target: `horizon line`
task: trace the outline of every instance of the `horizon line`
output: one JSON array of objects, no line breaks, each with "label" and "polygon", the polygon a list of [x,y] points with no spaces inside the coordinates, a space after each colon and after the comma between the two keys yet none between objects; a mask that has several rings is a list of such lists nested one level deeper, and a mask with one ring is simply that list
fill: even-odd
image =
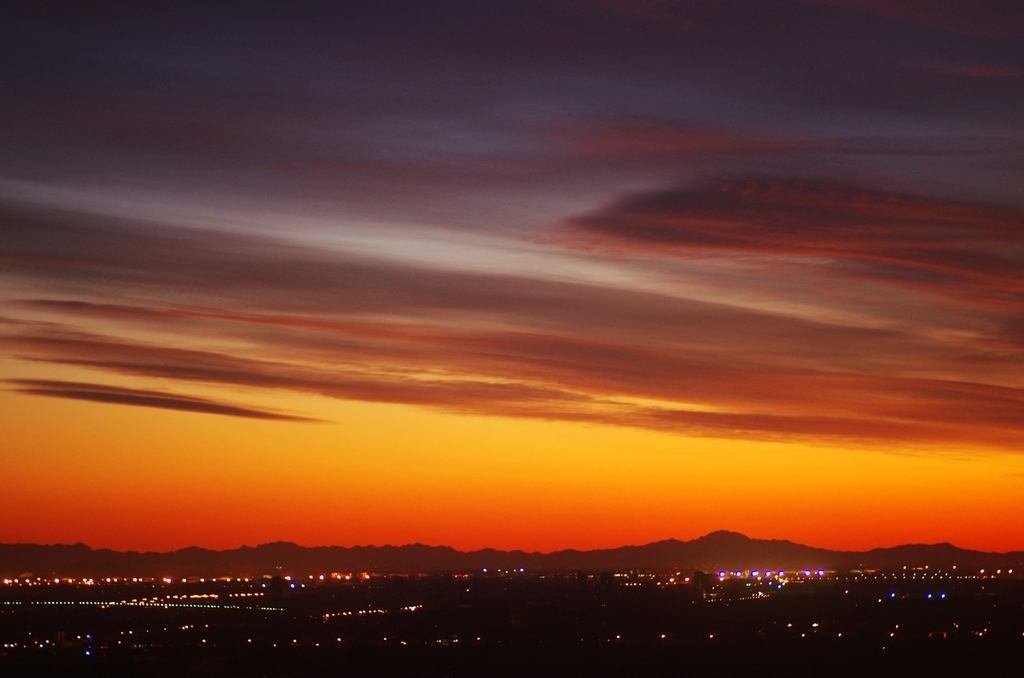
[{"label": "horizon line", "polygon": [[218,548],[190,545],[164,551],[156,550],[121,549],[106,547],[95,547],[80,541],[71,543],[0,542],[0,547],[14,546],[71,547],[83,546],[93,551],[108,551],[124,554],[131,553],[165,555],[193,549],[219,553],[279,545],[292,546],[303,549],[370,549],[422,547],[433,549],[448,549],[464,555],[486,551],[546,556],[569,552],[590,553],[631,548],[642,548],[667,542],[686,544],[706,539],[715,535],[737,536],[749,541],[764,542],[781,542],[807,548],[835,553],[869,553],[873,551],[919,546],[928,547],[947,546],[966,552],[994,555],[1006,555],[1024,552],[1024,547],[1003,551],[988,551],[962,547],[948,541],[934,542],[909,542],[886,546],[876,546],[866,549],[837,549],[811,545],[787,539],[754,537],[732,530],[718,529],[690,539],[670,537],[643,543],[585,549],[569,547],[549,551],[529,550],[521,548],[505,549],[487,546],[473,549],[462,549],[446,544],[427,544],[422,542],[346,545],[334,544],[307,545],[282,539],[250,545],[244,543],[234,547]]}]

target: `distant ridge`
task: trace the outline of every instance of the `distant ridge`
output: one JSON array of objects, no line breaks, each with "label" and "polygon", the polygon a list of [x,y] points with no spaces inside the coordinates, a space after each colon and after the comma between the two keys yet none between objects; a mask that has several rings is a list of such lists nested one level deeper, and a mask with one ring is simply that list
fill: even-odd
[{"label": "distant ridge", "polygon": [[822,568],[838,570],[916,566],[975,568],[1024,568],[1024,552],[990,553],[961,549],[948,543],[906,545],[860,552],[836,551],[811,547],[784,540],[763,540],[728,531],[717,531],[689,541],[670,539],[642,545],[584,551],[570,549],[547,553],[487,549],[463,552],[447,546],[407,545],[402,546],[304,547],[284,541],[221,551],[192,547],[164,553],[93,549],[83,544],[65,545],[0,544],[0,575],[11,578],[28,572],[36,576],[94,577],[119,576],[256,576],[272,574],[303,575],[336,572],[381,572],[385,573],[466,572],[494,569],[525,568],[532,571],[583,571],[695,569],[789,569]]}]

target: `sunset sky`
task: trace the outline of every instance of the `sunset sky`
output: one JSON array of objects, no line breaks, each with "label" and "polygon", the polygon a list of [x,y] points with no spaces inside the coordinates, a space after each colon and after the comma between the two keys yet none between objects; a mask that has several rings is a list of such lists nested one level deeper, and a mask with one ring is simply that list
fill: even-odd
[{"label": "sunset sky", "polygon": [[306,545],[427,544],[550,551],[694,538],[719,528],[842,550],[941,540],[979,550],[1024,550],[1024,4],[1017,0],[442,0],[356,0],[338,3],[235,3],[4,3],[0,26],[0,542],[75,543],[122,549],[231,548],[285,539]]}]

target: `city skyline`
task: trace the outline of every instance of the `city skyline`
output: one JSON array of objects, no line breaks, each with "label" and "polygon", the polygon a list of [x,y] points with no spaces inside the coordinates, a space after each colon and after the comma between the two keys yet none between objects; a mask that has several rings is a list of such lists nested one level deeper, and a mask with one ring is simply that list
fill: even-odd
[{"label": "city skyline", "polygon": [[1024,11],[1014,2],[882,3],[871,0],[451,2],[394,1],[266,8],[21,6],[3,10],[0,130],[0,435],[4,473],[0,543],[80,543],[121,550],[225,549],[280,540],[315,545],[411,544],[535,551],[611,548],[726,530],[842,551],[941,541],[980,551],[1024,551],[1024,396]]}]

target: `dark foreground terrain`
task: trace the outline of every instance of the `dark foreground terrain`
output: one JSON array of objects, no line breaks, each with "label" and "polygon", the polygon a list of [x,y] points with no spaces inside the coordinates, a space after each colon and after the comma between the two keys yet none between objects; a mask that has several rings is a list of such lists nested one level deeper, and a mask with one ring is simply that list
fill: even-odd
[{"label": "dark foreground terrain", "polygon": [[161,580],[8,580],[0,589],[0,675],[317,676],[457,676],[840,675],[1024,675],[1024,580],[1013,577],[919,570],[759,576],[749,572],[721,578],[679,573],[544,574],[511,572],[465,575],[376,576],[354,573],[291,580],[280,578]]}]

